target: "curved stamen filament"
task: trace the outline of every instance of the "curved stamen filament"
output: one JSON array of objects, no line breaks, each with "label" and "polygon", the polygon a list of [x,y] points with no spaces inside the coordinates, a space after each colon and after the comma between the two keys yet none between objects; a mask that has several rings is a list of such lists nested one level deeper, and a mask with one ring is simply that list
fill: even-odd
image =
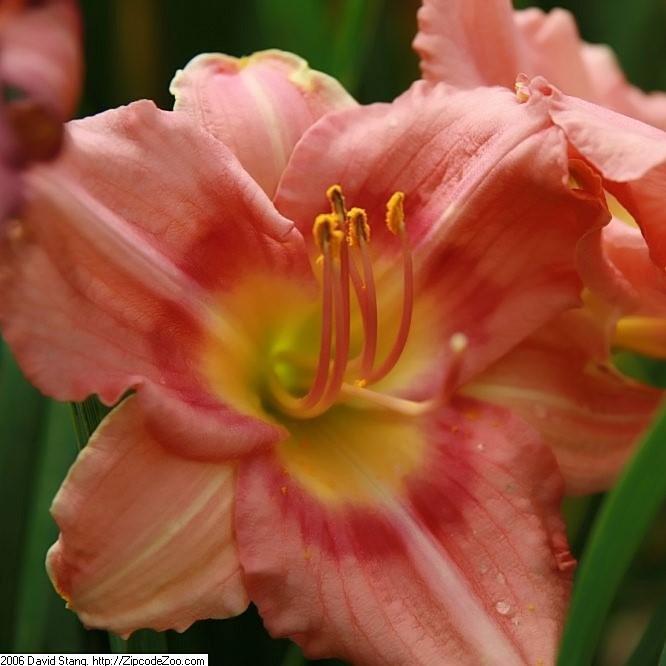
[{"label": "curved stamen filament", "polygon": [[382,364],[368,376],[364,378],[366,384],[374,383],[382,379],[391,372],[400,358],[406,345],[412,321],[414,298],[413,260],[404,222],[404,213],[402,205],[404,195],[398,192],[392,196],[387,207],[387,225],[390,231],[400,237],[402,246],[403,266],[403,304],[400,325],[393,346]]},{"label": "curved stamen filament", "polygon": [[337,214],[323,214],[316,217],[313,227],[313,235],[320,250],[323,263],[322,292],[322,322],[320,340],[320,352],[314,379],[309,391],[303,397],[295,397],[282,386],[274,370],[269,378],[271,389],[283,409],[288,413],[295,415],[305,414],[322,399],[326,391],[329,376],[333,328],[334,300],[337,308],[337,289],[334,264],[342,248],[346,253],[346,245],[343,231],[341,231]]},{"label": "curved stamen filament", "polygon": [[365,292],[367,305],[366,312],[364,343],[361,365],[361,376],[365,377],[371,374],[375,359],[377,344],[377,306],[376,291],[372,266],[366,242],[363,238],[359,240],[359,249],[362,259]]},{"label": "curved stamen filament", "polygon": [[348,362],[350,343],[350,303],[349,272],[349,258],[347,246],[343,245],[340,251],[340,267],[333,287],[335,320],[335,354],[329,381],[324,395],[321,401],[304,415],[310,418],[323,413],[333,405],[339,395],[343,383]]},{"label": "curved stamen filament", "polygon": [[320,342],[320,352],[314,381],[309,391],[301,400],[301,407],[306,408],[318,402],[324,392],[329,369],[332,343],[333,294],[332,277],[333,270],[330,252],[326,252],[323,257],[322,304],[322,322]]},{"label": "curved stamen filament", "polygon": [[329,372],[332,342],[333,298],[333,263],[330,243],[324,242],[322,248],[323,267],[322,290],[322,322],[320,340],[320,352],[314,379],[311,387],[307,394],[299,398],[294,397],[283,387],[275,376],[271,376],[271,388],[284,409],[290,413],[296,414],[308,409],[319,402],[325,391]]},{"label": "curved stamen filament", "polygon": [[353,259],[350,256],[349,268],[350,272],[350,276],[356,295],[359,308],[363,321],[364,331],[365,329],[365,317],[366,315],[365,310],[367,306],[367,301],[365,287],[363,280]]},{"label": "curved stamen filament", "polygon": [[352,274],[352,279],[359,304],[364,332],[361,356],[361,377],[366,377],[370,375],[375,360],[377,344],[377,305],[376,290],[371,259],[368,248],[370,230],[367,220],[367,215],[363,209],[352,208],[347,215],[348,229],[348,238],[350,246],[356,247],[361,257],[361,262],[363,270],[363,280],[361,284],[358,274]]}]

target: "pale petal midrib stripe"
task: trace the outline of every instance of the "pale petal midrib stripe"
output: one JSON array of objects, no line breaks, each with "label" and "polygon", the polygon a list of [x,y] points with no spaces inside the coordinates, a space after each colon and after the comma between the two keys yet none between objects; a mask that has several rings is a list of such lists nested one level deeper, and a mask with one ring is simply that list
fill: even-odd
[{"label": "pale petal midrib stripe", "polygon": [[270,101],[262,90],[262,86],[253,74],[246,70],[245,75],[243,79],[250,93],[254,99],[265,123],[265,129],[271,145],[271,155],[276,174],[281,174],[288,161],[289,155],[285,145],[280,126],[280,120]]},{"label": "pale petal midrib stripe", "polygon": [[593,416],[598,419],[611,423],[643,423],[644,416],[633,414],[616,414],[600,411],[573,403],[564,398],[539,390],[528,388],[515,387],[499,384],[474,382],[460,389],[461,394],[488,402],[504,404],[508,401],[516,400],[537,405],[554,407],[575,415],[583,417]]},{"label": "pale petal midrib stripe", "polygon": [[105,579],[100,583],[92,587],[83,595],[77,599],[77,605],[84,605],[95,597],[103,595],[112,590],[126,577],[131,575],[133,570],[140,567],[144,562],[152,557],[179,534],[179,533],[206,505],[212,499],[219,489],[225,485],[228,480],[228,474],[225,470],[223,479],[218,476],[206,485],[197,499],[192,503],[187,511],[183,513],[163,530],[159,537],[152,542],[148,547],[113,574]]},{"label": "pale petal midrib stripe", "polygon": [[[419,527],[417,520],[398,502],[390,491],[375,480],[369,471],[359,464],[354,454],[343,447],[338,447],[339,453],[349,461],[365,479],[377,498],[381,502],[392,512],[398,526],[403,534],[414,565],[428,583],[429,587],[446,606],[446,599],[456,599],[455,612],[450,613],[450,617],[454,620],[458,630],[470,643],[477,646],[489,663],[508,664],[524,664],[524,659],[495,623],[490,620],[483,605],[472,595],[465,585],[463,576],[458,568],[443,551],[439,545],[432,542]],[[424,555],[428,565],[428,576],[421,572]],[[433,579],[432,572],[438,575]]]}]

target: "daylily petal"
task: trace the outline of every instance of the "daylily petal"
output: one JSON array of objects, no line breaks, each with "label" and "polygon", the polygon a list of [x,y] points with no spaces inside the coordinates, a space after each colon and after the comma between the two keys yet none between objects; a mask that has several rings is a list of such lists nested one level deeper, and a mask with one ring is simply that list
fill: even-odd
[{"label": "daylily petal", "polygon": [[646,315],[658,315],[666,317],[666,272],[658,268],[650,259],[648,247],[639,229],[628,225],[617,219],[613,219],[610,224],[603,229],[603,243],[604,251],[608,259],[621,273],[632,289],[635,296],[636,304],[635,313]]},{"label": "daylily petal", "polygon": [[614,52],[608,46],[583,44],[582,55],[588,71],[593,74],[592,79],[596,93],[592,101],[656,127],[666,130],[666,93],[660,92],[645,93],[628,82],[622,71]]},{"label": "daylily petal", "polygon": [[566,144],[559,130],[550,123],[544,100],[535,99],[520,105],[513,94],[499,89],[458,90],[419,83],[391,105],[380,104],[330,114],[311,128],[297,146],[275,197],[276,206],[307,235],[315,216],[326,204],[323,194],[332,183],[341,184],[348,205],[366,208],[372,229],[370,248],[392,258],[383,264],[384,278],[395,281],[400,244],[384,225],[386,202],[395,190],[405,193],[406,228],[414,251],[417,299],[432,294],[430,330],[438,332],[438,349],[419,353],[431,363],[454,332],[464,332],[470,343],[461,382],[563,309],[577,304],[581,285],[573,264],[577,240],[610,218],[596,198],[568,187]]},{"label": "daylily petal", "polygon": [[424,79],[434,82],[442,81],[464,88],[495,84],[512,87],[520,70],[515,47],[516,35],[510,3],[505,0],[483,0],[482,6],[473,0],[425,0],[418,12],[419,32],[414,41],[414,47],[421,57],[421,67]]},{"label": "daylily petal", "polygon": [[645,93],[627,81],[612,50],[604,45],[588,44],[581,39],[574,16],[567,10],[556,8],[547,13],[537,8],[514,12],[521,55],[521,70],[531,77],[541,75],[568,94],[574,95],[656,126],[666,128],[666,93]]},{"label": "daylily petal", "polygon": [[203,393],[194,395],[183,392],[175,392],[149,382],[142,386],[135,397],[144,415],[145,428],[164,448],[186,458],[211,462],[228,460],[273,444],[285,438],[286,434],[281,426],[248,416],[220,403],[218,399]]},{"label": "daylily petal", "polygon": [[273,454],[253,457],[240,464],[236,508],[236,530],[247,589],[273,636],[288,636],[299,643],[309,657],[339,656],[356,664],[406,664],[553,663],[573,568],[558,510],[562,482],[548,450],[539,443],[533,430],[504,410],[465,400],[459,400],[423,423],[340,413],[309,433],[307,427],[294,431],[293,439]]},{"label": "daylily petal", "polygon": [[43,391],[62,400],[77,400],[96,392],[108,403],[114,403],[126,389],[146,380],[196,394],[201,380],[193,375],[192,358],[218,295],[249,273],[263,269],[290,274],[309,271],[300,236],[289,222],[276,213],[270,202],[225,147],[182,115],[157,110],[151,103],[143,102],[72,124],[68,149],[57,166],[36,168],[30,176],[31,197],[22,220],[9,227],[1,247],[0,280],[4,296],[0,308],[1,328],[27,374]]},{"label": "daylily petal", "polygon": [[587,72],[582,53],[582,44],[574,16],[567,10],[557,8],[547,13],[537,8],[530,8],[523,11],[514,12],[514,20],[517,30],[517,38],[521,55],[520,62],[520,71],[530,77],[541,75],[571,95],[587,98],[595,96],[594,80],[595,72]]},{"label": "daylily petal", "polygon": [[551,113],[554,122],[563,129],[575,149],[600,171],[605,180],[605,186],[630,213],[641,228],[646,239],[652,258],[660,268],[666,267],[666,212],[663,205],[663,194],[666,183],[666,133],[662,131],[617,113],[564,94],[540,80],[536,80],[531,85],[548,89]]},{"label": "daylily petal", "polygon": [[601,324],[589,310],[578,309],[563,314],[515,348],[463,390],[467,394],[502,405],[515,411],[540,431],[545,441],[552,447],[566,481],[567,492],[571,494],[597,492],[610,487],[653,417],[661,396],[660,392],[637,383],[615,372],[608,359],[606,336]]},{"label": "daylily petal", "polygon": [[612,51],[607,46],[588,44],[581,39],[574,17],[569,11],[557,8],[547,13],[535,8],[513,12],[508,0],[425,0],[418,14],[419,31],[414,41],[414,47],[420,56],[423,78],[432,82],[440,81],[464,88],[487,85],[500,85],[512,88],[518,74],[523,73],[530,77],[543,76],[566,93],[580,97],[666,130],[666,93],[647,93],[628,83]]},{"label": "daylily petal", "polygon": [[235,471],[233,466],[188,461],[168,453],[146,429],[142,413],[134,398],[129,398],[104,421],[71,470],[53,504],[52,512],[61,530],[59,539],[49,552],[47,563],[50,576],[59,592],[87,626],[104,628],[123,635],[140,628],[185,630],[196,619],[229,617],[242,612],[248,603],[238,559],[232,523]]},{"label": "daylily petal", "polygon": [[310,68],[303,59],[290,53],[269,49],[241,59],[221,54],[204,54],[196,56],[185,68],[177,73],[171,85],[171,91],[176,98],[174,109],[187,113],[230,148],[242,164],[269,196],[273,194],[295,144],[310,125],[328,111],[356,105],[354,100],[334,78]]},{"label": "daylily petal", "polygon": [[17,9],[5,9],[6,15],[0,9],[0,80],[23,91],[30,97],[58,116],[61,122],[70,117],[78,101],[82,75],[81,26],[75,2],[71,0],[49,0],[39,3],[27,3],[29,7]]}]

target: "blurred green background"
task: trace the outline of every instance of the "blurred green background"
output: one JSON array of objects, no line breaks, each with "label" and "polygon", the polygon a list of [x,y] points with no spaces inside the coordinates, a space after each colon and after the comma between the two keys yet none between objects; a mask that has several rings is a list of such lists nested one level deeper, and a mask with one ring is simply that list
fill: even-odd
[{"label": "blurred green background", "polygon": [[[239,56],[270,47],[292,50],[307,58],[312,66],[337,76],[362,103],[392,99],[418,77],[417,61],[409,46],[416,29],[417,0],[243,0],[85,0],[82,5],[85,29],[87,76],[79,115],[87,115],[140,98],[152,98],[163,108],[171,107],[168,85],[174,72],[197,53],[216,50]],[[43,566],[44,554],[57,535],[48,513],[49,503],[76,454],[77,444],[70,406],[53,403],[39,395],[22,378],[5,347],[0,356],[0,524],[3,530],[0,551],[0,652],[75,652],[124,650],[127,644],[102,632],[84,630],[49,585]],[[615,49],[630,79],[645,89],[666,89],[666,1],[658,0],[598,0],[560,2],[576,14],[583,36],[590,41],[610,43]],[[128,643],[131,651],[209,652],[212,664],[234,666],[294,666],[305,663],[298,650],[287,642],[269,639],[256,613],[250,610],[242,617],[222,622],[200,622],[183,635],[141,632]],[[613,607],[596,663],[605,666],[623,665],[657,606],[666,599],[666,519],[662,514],[640,551]],[[574,551],[579,555],[601,498],[567,501],[566,509]],[[666,607],[656,619],[666,626]],[[557,3],[541,2],[542,8],[552,8]]]}]

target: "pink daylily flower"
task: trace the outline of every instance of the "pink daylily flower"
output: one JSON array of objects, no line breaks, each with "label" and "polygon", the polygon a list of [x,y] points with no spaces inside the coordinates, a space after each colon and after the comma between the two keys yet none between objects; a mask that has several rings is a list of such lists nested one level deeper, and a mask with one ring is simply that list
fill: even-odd
[{"label": "pink daylily flower", "polygon": [[424,0],[418,16],[420,30],[413,45],[421,57],[421,67],[424,79],[431,81],[444,81],[463,88],[493,85],[513,87],[518,73],[524,73],[529,79],[541,75],[562,91],[666,130],[666,93],[658,92],[646,94],[627,81],[613,51],[606,45],[587,43],[581,39],[573,15],[567,10],[557,8],[547,13],[537,8],[513,11],[510,0]]},{"label": "pink daylily flower", "polygon": [[[419,53],[424,78],[433,83],[443,81],[463,88],[498,85],[514,88],[524,101],[534,93],[547,97],[552,120],[565,134],[570,144],[570,156],[584,160],[592,171],[584,177],[595,179],[614,219],[601,231],[602,243],[589,237],[590,244],[580,250],[579,266],[587,287],[606,304],[598,324],[592,324],[585,312],[577,316],[588,323],[590,341],[582,346],[563,336],[558,361],[550,344],[551,367],[596,367],[601,362],[607,371],[600,374],[594,370],[584,383],[554,393],[551,374],[535,372],[529,388],[506,385],[504,392],[494,388],[493,395],[501,404],[512,405],[542,430],[563,465],[568,491],[579,492],[604,489],[612,480],[653,414],[636,394],[637,387],[610,370],[609,357],[611,344],[666,359],[666,320],[663,315],[666,304],[666,222],[660,202],[666,183],[666,133],[620,114],[620,112],[666,129],[666,94],[646,95],[626,83],[608,47],[586,44],[580,40],[572,16],[562,9],[545,14],[539,10],[513,11],[507,0],[461,2],[457,0],[425,0],[419,12],[419,32],[413,44]],[[535,417],[534,404],[542,412],[544,392],[552,397],[552,407],[544,418]],[[515,354],[532,356],[533,339]],[[539,336],[553,340],[552,331],[544,330]],[[548,327],[564,333],[557,322]],[[482,39],[484,33],[493,32],[493,38]],[[584,348],[589,349],[585,359],[579,355]],[[594,341],[605,341],[601,351]]]},{"label": "pink daylily flower", "polygon": [[[103,422],[66,478],[52,509],[62,533],[47,557],[53,583],[86,625],[127,634],[141,627],[183,630],[199,618],[232,616],[254,601],[272,635],[292,637],[312,657],[337,655],[358,664],[554,663],[574,567],[559,511],[563,480],[539,432],[510,410],[478,395],[478,381],[556,317],[578,304],[581,284],[574,261],[577,248],[591,245],[610,216],[599,196],[568,159],[566,135],[553,120],[552,98],[536,89],[524,105],[505,89],[463,91],[418,83],[393,103],[358,108],[334,80],[306,69],[301,60],[275,52],[237,62],[218,55],[196,58],[172,84],[178,99],[173,113],[145,101],[69,124],[67,148],[57,166],[36,166],[30,174],[30,196],[23,218],[8,227],[0,247],[0,326],[27,376],[43,391],[61,400],[80,400],[95,392],[109,405],[134,390]],[[534,373],[529,363],[518,362],[514,373]]]},{"label": "pink daylily flower", "polygon": [[0,7],[0,84],[2,91],[0,102],[0,222],[15,211],[21,197],[20,172],[25,163],[53,157],[60,148],[63,124],[71,116],[78,98],[81,80],[81,29],[76,5],[73,0],[50,0],[39,3],[29,3],[24,0],[5,0]]}]

